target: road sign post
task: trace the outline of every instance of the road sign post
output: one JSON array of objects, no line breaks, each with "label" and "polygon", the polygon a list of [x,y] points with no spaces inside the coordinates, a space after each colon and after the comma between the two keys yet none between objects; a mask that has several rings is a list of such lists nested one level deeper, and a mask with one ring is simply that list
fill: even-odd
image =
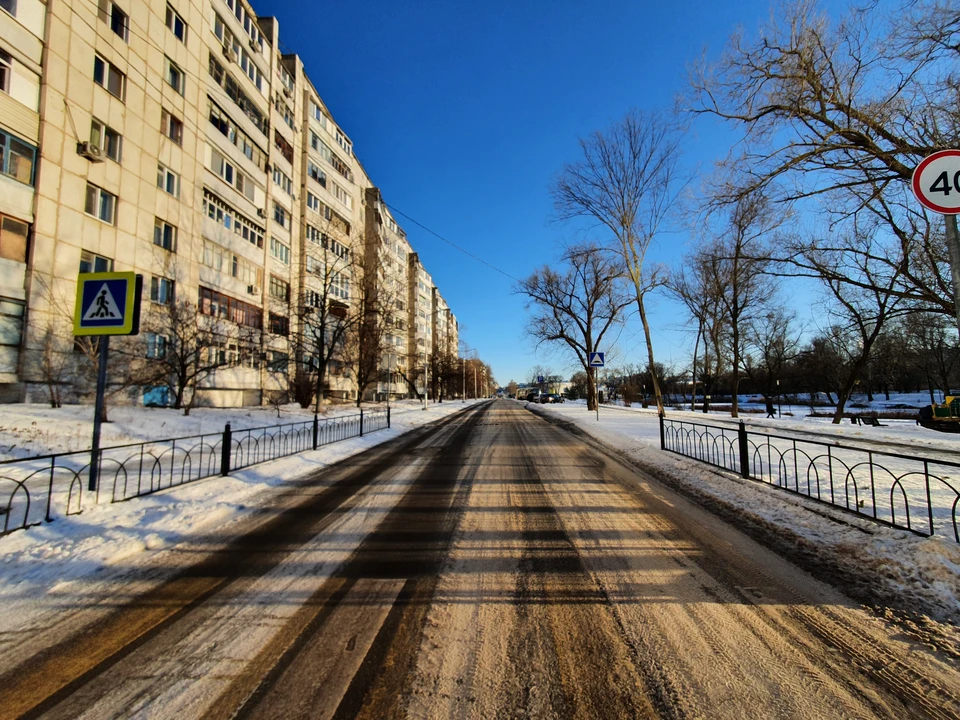
[{"label": "road sign post", "polygon": [[588,354],[588,366],[594,370],[595,400],[597,420],[599,423],[599,385],[597,378],[596,368],[604,367],[604,352],[592,352]]},{"label": "road sign post", "polygon": [[920,203],[929,209],[944,216],[945,224],[945,238],[948,250],[954,294],[955,318],[960,331],[960,233],[958,229],[956,216],[960,211],[960,149],[947,149],[932,154],[920,162],[914,171],[911,184],[913,191]]},{"label": "road sign post", "polygon": [[78,278],[74,323],[74,336],[99,336],[97,386],[88,490],[96,493],[98,486],[100,459],[100,439],[108,360],[110,335],[135,335],[139,334],[140,302],[142,291],[142,276],[131,272],[113,273],[81,273]]}]

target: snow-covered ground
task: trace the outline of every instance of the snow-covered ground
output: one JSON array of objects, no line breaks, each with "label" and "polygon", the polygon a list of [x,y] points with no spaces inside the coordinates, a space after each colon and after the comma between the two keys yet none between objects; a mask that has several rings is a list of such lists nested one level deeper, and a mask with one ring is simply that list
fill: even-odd
[{"label": "snow-covered ground", "polygon": [[[812,553],[831,557],[831,564],[856,568],[858,576],[869,575],[885,590],[881,595],[900,595],[902,607],[916,607],[939,618],[960,620],[960,546],[949,534],[923,538],[906,531],[890,528],[780,490],[660,449],[659,425],[655,409],[613,409],[601,407],[599,418],[581,402],[569,402],[557,405],[529,405],[530,409],[562,418],[666,480],[738,516],[749,516],[754,523],[786,529]],[[820,432],[845,444],[891,450],[885,443],[910,446],[920,452],[957,449],[957,436],[945,435],[918,427],[913,421],[885,421],[886,427],[864,427],[850,424],[832,425],[828,419],[805,417],[798,407],[795,416],[771,419],[755,415],[743,416],[748,429],[777,434]],[[737,422],[719,415],[667,410],[670,419],[719,424]]]},{"label": "snow-covered ground", "polygon": [[[325,467],[469,406],[474,401],[429,404],[426,412],[414,401],[393,404],[391,428],[262,464],[222,477],[217,476],[125,502],[96,504],[78,515],[64,517],[0,537],[0,629],[0,634],[30,622],[30,617],[55,603],[58,590],[75,580],[93,581],[110,566],[135,564],[149,559],[152,552],[189,541],[214,528],[222,532],[260,508],[274,502],[278,491],[288,481]],[[89,407],[67,407],[55,410],[39,405],[0,405],[0,431],[14,445],[13,452],[20,456],[88,447],[93,413]],[[217,430],[229,421],[236,428],[277,424],[277,413],[271,409],[198,410],[186,418],[174,411],[158,409],[113,408],[107,445],[159,437],[169,437]],[[290,406],[282,410],[279,422],[292,422],[313,416]],[[348,414],[356,412],[355,406],[339,406],[328,414]]]}]

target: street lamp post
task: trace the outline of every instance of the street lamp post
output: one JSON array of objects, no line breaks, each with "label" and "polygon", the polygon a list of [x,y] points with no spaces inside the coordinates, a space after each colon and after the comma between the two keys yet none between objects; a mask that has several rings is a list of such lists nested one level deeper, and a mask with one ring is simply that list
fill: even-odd
[{"label": "street lamp post", "polygon": [[780,381],[778,378],[776,381],[777,388],[778,406],[778,417],[782,417],[781,395],[780,394]]}]

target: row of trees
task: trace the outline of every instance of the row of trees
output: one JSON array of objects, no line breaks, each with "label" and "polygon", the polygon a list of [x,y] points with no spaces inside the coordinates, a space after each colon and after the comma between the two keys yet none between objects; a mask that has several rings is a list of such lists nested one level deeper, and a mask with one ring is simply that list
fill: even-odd
[{"label": "row of trees", "polygon": [[[565,251],[563,272],[538,271],[520,286],[544,331],[537,339],[574,348],[577,360],[603,325],[614,328],[626,319],[615,310],[626,292],[635,300],[647,347],[647,368],[657,368],[645,305],[649,292],[662,290],[681,300],[692,322],[692,381],[707,386],[722,379],[728,385],[735,417],[743,378],[768,396],[798,357],[822,367],[822,389],[837,395],[836,423],[858,384],[874,386],[885,349],[909,341],[899,358],[930,368],[922,372],[928,387],[949,390],[956,343],[955,291],[942,218],[930,215],[911,197],[911,171],[925,155],[960,143],[959,67],[960,11],[953,3],[911,1],[892,14],[869,5],[850,8],[835,22],[812,1],[781,5],[756,38],[735,34],[718,60],[698,63],[677,114],[631,112],[622,122],[581,141],[581,160],[564,168],[553,190],[558,218],[565,220],[586,217],[607,231],[607,238],[589,246],[610,263],[611,272],[590,274],[590,289],[570,300],[578,255]],[[676,172],[686,124],[699,116],[719,118],[738,128],[742,139],[698,186]],[[686,222],[695,241],[679,267],[670,270],[644,262],[668,215],[675,223]],[[784,283],[810,279],[820,286],[818,328],[798,328],[784,297]],[[598,293],[608,300],[609,317],[584,314],[584,301]],[[659,412],[664,412],[660,378],[655,371],[649,381]],[[795,350],[803,333],[813,335],[802,351]],[[693,190],[676,203],[685,186]],[[555,292],[543,292],[544,278]]]}]

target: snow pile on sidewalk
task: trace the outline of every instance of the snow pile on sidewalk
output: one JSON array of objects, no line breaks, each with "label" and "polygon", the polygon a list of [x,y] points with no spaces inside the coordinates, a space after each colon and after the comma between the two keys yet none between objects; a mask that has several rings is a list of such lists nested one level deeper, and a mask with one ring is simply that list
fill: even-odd
[{"label": "snow pile on sidewalk", "polygon": [[[12,627],[22,626],[51,599],[46,596],[64,583],[84,578],[92,581],[105,569],[141,554],[186,542],[212,528],[222,531],[259,507],[269,505],[276,496],[277,488],[290,480],[322,468],[394,438],[410,430],[452,414],[473,403],[469,401],[430,404],[424,413],[416,403],[393,408],[391,428],[248,468],[225,477],[213,477],[121,503],[97,505],[77,515],[62,518],[0,537],[0,604],[5,610],[0,616],[0,634]],[[116,436],[141,437],[162,427],[163,436],[184,434],[189,423],[155,419],[166,411],[115,409]],[[185,420],[213,429],[214,423],[235,422],[253,428],[276,416],[276,411],[254,409],[199,413]],[[19,405],[0,408],[0,426],[18,428],[31,424],[44,408]],[[56,423],[47,423],[48,440],[57,444],[57,428],[66,428],[64,443],[74,442],[74,428],[84,421],[65,412]]]},{"label": "snow pile on sidewalk", "polygon": [[[747,522],[767,536],[779,535],[785,544],[782,549],[808,567],[831,568],[832,583],[859,598],[880,598],[903,610],[917,610],[942,620],[960,621],[960,545],[951,537],[937,536],[926,538],[867,521],[854,515],[773,488],[660,449],[659,424],[655,410],[618,411],[601,408],[599,419],[580,402],[555,405],[529,405],[530,409],[568,421],[607,446],[623,454],[671,484],[680,487],[724,515]],[[814,418],[777,421],[746,418],[748,425],[767,425],[763,429],[789,433],[791,428],[835,433],[846,441],[856,438],[858,445],[868,445],[871,439],[916,445],[915,423],[892,424],[884,428],[863,428],[859,426],[834,426]],[[667,417],[719,424],[718,417],[670,411]],[[949,440],[930,438],[930,448],[949,446]]]}]

